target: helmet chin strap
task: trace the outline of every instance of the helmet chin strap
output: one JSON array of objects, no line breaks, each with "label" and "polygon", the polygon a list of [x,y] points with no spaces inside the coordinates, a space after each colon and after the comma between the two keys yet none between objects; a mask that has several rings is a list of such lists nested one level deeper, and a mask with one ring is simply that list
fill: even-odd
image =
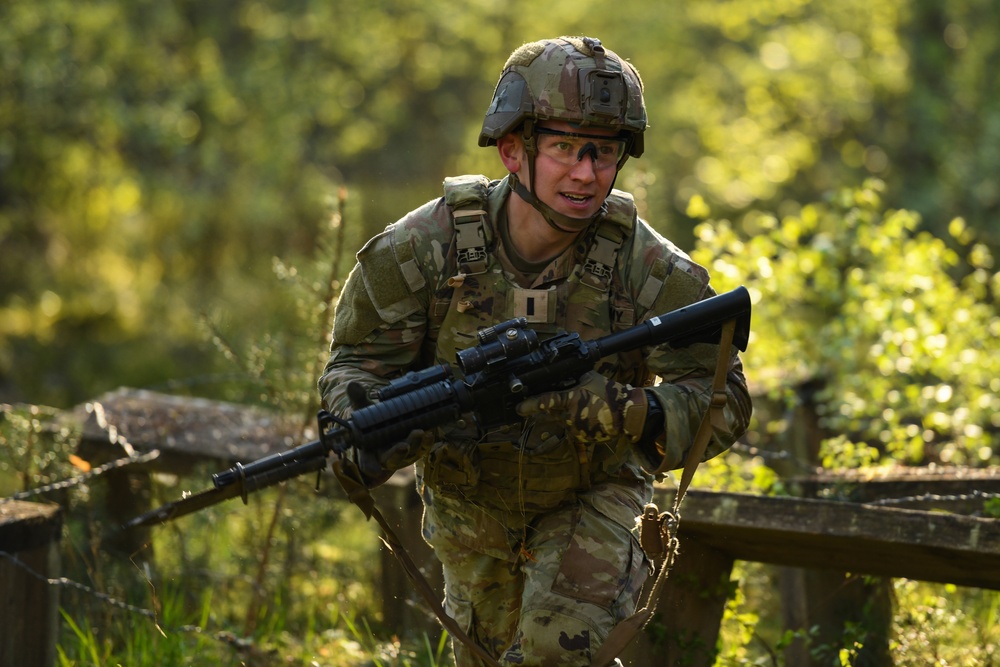
[{"label": "helmet chin strap", "polygon": [[574,218],[558,212],[543,202],[519,180],[515,174],[511,174],[510,178],[514,192],[523,200],[537,210],[550,227],[562,233],[569,234],[576,234],[585,229],[593,222],[606,213],[606,205],[602,204],[601,208],[595,215],[585,218]]}]

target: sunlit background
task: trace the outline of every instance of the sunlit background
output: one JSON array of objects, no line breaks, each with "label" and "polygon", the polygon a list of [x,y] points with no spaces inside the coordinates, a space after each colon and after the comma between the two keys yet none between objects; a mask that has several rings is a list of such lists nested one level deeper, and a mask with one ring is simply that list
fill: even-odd
[{"label": "sunlit background", "polygon": [[[753,339],[744,360],[759,412],[745,445],[779,451],[788,441],[793,411],[807,409],[820,429],[821,445],[802,455],[825,468],[948,465],[988,466],[1000,464],[1000,277],[994,258],[1000,246],[1000,3],[995,0],[668,0],[661,2],[478,0],[267,1],[6,0],[0,4],[0,401],[68,408],[123,386],[265,405],[288,411],[315,409],[314,381],[328,341],[331,302],[365,239],[440,192],[444,176],[465,173],[504,175],[494,149],[477,148],[478,131],[506,54],[523,42],[563,34],[588,34],[636,65],[644,81],[649,124],[643,157],[628,162],[617,184],[635,194],[642,217],[712,270],[716,290],[747,284],[754,298]],[[774,492],[779,483],[764,461],[753,458],[754,473],[734,475],[756,491]]]},{"label": "sunlit background", "polygon": [[[234,332],[255,336],[288,322],[288,307],[275,292],[271,260],[339,262],[344,275],[362,241],[418,204],[439,195],[443,176],[461,173],[503,174],[494,150],[476,147],[477,132],[506,54],[523,41],[561,34],[591,34],[637,66],[644,79],[650,124],[644,158],[629,162],[618,184],[637,193],[644,217],[685,249],[694,249],[694,224],[704,218],[732,220],[739,233],[754,235],[744,216],[760,211],[783,218],[873,176],[885,181],[882,207],[905,208],[921,215],[920,228],[947,239],[950,222],[960,215],[979,240],[992,246],[1000,239],[1000,104],[996,103],[998,42],[995,1],[836,1],[551,2],[336,2],[9,2],[0,10],[0,398],[64,405],[121,384],[150,385],[202,374],[218,355],[199,344],[198,322],[207,318]],[[321,254],[318,242],[341,187],[347,195],[342,244]]]}]

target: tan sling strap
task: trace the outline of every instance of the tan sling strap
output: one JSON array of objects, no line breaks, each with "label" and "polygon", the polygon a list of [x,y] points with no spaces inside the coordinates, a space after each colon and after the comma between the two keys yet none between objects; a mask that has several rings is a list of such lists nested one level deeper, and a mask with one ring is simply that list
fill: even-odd
[{"label": "tan sling strap", "polygon": [[654,504],[646,505],[641,525],[640,539],[644,550],[654,558],[660,553],[663,561],[657,565],[657,575],[647,597],[645,606],[618,624],[610,633],[593,658],[590,667],[607,667],[615,663],[616,658],[643,628],[652,616],[664,585],[678,553],[677,529],[680,519],[680,505],[697,468],[703,457],[711,438],[714,428],[726,429],[724,410],[727,400],[726,386],[732,346],[737,320],[732,320],[723,325],[720,339],[719,352],[713,380],[710,404],[703,416],[686,459],[681,479],[678,485],[671,512],[660,514]]},{"label": "tan sling strap", "polygon": [[361,480],[361,476],[356,466],[348,460],[338,458],[333,461],[332,468],[337,478],[347,495],[349,500],[358,506],[368,519],[374,518],[383,531],[382,541],[403,567],[410,581],[450,635],[464,644],[489,667],[500,667],[498,662],[482,647],[472,639],[442,607],[438,598],[430,585],[410,557],[387,521],[377,508],[369,490]]}]

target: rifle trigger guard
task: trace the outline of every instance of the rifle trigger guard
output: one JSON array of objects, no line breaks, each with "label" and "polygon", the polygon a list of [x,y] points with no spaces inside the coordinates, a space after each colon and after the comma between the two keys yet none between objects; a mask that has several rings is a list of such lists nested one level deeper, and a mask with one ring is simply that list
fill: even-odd
[{"label": "rifle trigger guard", "polygon": [[245,506],[248,504],[248,493],[246,485],[246,475],[244,467],[241,462],[236,462],[235,468],[238,475],[238,482],[240,486],[240,496]]}]

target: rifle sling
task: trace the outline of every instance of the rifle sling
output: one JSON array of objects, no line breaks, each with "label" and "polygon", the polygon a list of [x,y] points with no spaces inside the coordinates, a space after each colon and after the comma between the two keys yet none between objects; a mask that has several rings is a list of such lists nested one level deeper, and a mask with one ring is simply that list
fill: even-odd
[{"label": "rifle sling", "polygon": [[668,544],[664,545],[665,558],[657,569],[657,575],[647,597],[645,606],[616,625],[593,657],[590,667],[607,667],[615,663],[615,659],[637,635],[653,615],[662,589],[677,556],[679,543],[676,538],[676,526],[680,520],[680,505],[697,468],[703,457],[715,428],[725,429],[726,423],[723,409],[727,403],[726,387],[732,342],[735,334],[736,320],[731,320],[722,326],[717,363],[713,379],[712,394],[709,406],[703,416],[686,459],[681,479],[674,499],[672,513],[675,521],[674,534],[667,537]]}]

